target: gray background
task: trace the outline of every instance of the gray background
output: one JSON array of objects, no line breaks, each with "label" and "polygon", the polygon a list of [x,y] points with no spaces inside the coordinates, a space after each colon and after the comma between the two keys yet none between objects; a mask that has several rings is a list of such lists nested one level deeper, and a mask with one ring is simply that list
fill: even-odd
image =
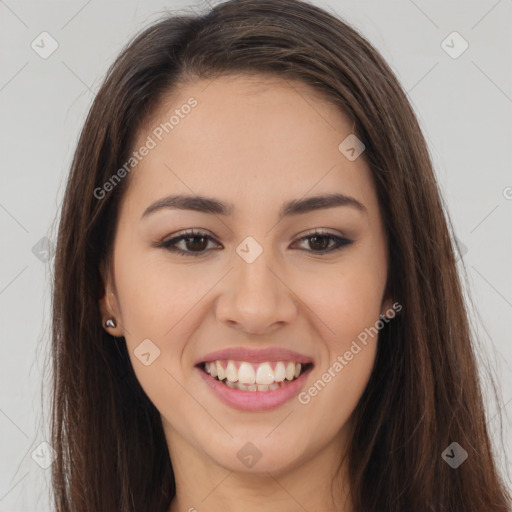
[{"label": "gray background", "polygon": [[[0,511],[35,511],[50,510],[46,494],[50,469],[43,469],[34,460],[45,460],[52,451],[40,443],[48,439],[47,412],[44,416],[40,403],[50,312],[50,260],[45,262],[45,236],[55,242],[55,231],[50,230],[57,214],[75,144],[86,113],[108,66],[128,39],[166,11],[189,6],[201,11],[207,2],[151,1],[30,1],[0,0],[0,107],[1,111],[0,208],[1,250],[0,273],[0,377]],[[512,311],[512,234],[511,111],[512,107],[511,0],[453,1],[402,0],[398,1],[349,1],[314,2],[333,10],[356,27],[381,51],[408,93],[428,142],[439,180],[464,255],[462,263],[467,267],[469,288],[475,307],[474,322],[480,333],[483,350],[477,354],[479,362],[487,364],[498,378],[502,403],[495,403],[487,393],[489,423],[502,467],[510,474],[510,448],[512,444],[512,346],[510,342]],[[44,60],[30,45],[45,30],[59,43],[56,51]],[[470,44],[466,51],[454,59],[442,47],[442,42],[455,30]],[[454,53],[462,49],[461,41],[450,37],[446,42]],[[504,413],[503,447],[496,412],[501,408]]]}]

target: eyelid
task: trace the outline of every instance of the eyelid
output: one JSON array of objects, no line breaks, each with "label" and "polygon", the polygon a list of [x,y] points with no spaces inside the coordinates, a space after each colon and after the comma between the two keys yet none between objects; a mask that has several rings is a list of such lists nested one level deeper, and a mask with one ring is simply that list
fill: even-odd
[{"label": "eyelid", "polygon": [[[209,232],[201,229],[189,228],[190,229],[185,229],[162,239],[161,244],[181,237],[187,237],[200,236],[207,237],[215,241],[216,241],[216,237]],[[294,242],[302,238],[315,235],[315,234],[327,236],[329,235],[334,237],[343,238],[349,240],[349,237],[340,231],[333,233],[327,228],[317,227],[303,232],[296,235]]]},{"label": "eyelid", "polygon": [[[186,229],[166,237],[159,241],[154,242],[152,245],[157,247],[161,247],[172,242],[178,242],[186,238],[203,237],[214,242],[219,245],[223,245],[218,242],[214,236],[209,233],[209,232],[193,228],[189,228],[191,229]],[[204,254],[208,251],[203,251]]]},{"label": "eyelid", "polygon": [[317,227],[310,229],[296,235],[296,240],[306,237],[316,235],[316,234],[326,236],[331,236],[335,237],[342,238],[349,240],[349,237],[341,231],[332,232],[331,228]]},{"label": "eyelid", "polygon": [[182,237],[190,237],[199,236],[208,237],[212,239],[216,239],[209,231],[201,229],[192,228],[188,228],[177,232],[162,239],[162,242],[166,242],[172,240]]}]

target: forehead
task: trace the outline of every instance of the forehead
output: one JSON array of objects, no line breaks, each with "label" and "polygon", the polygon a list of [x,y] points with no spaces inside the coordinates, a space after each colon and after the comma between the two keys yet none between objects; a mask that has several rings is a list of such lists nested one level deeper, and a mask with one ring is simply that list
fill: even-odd
[{"label": "forehead", "polygon": [[232,203],[264,196],[267,203],[274,197],[281,204],[283,196],[301,197],[310,190],[315,193],[340,192],[358,196],[361,201],[370,200],[373,186],[369,168],[362,157],[350,162],[339,149],[340,143],[353,132],[354,124],[339,108],[307,84],[278,77],[261,75],[235,75],[187,82],[167,95],[140,129],[134,149],[141,147],[151,138],[155,145],[130,174],[131,185],[126,193],[147,201],[167,192],[201,193],[222,198]]}]

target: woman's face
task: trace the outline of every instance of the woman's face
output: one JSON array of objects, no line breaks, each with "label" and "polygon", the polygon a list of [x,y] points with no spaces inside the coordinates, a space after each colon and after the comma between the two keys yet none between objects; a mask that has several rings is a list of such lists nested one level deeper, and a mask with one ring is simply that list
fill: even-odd
[{"label": "woman's face", "polygon": [[[106,295],[100,302],[104,319],[114,316],[118,324],[108,332],[125,338],[134,370],[143,389],[160,412],[171,455],[238,472],[271,472],[276,475],[333,453],[337,460],[346,442],[350,417],[369,379],[375,357],[377,337],[367,336],[366,345],[360,341],[391,305],[383,298],[387,274],[386,239],[370,170],[351,138],[339,146],[352,132],[352,122],[305,84],[266,77],[233,76],[189,83],[167,99],[139,135],[135,148],[138,164],[130,171],[128,187],[121,204]],[[311,198],[335,193],[351,198],[334,204]],[[175,239],[191,228],[197,233],[165,247],[162,243]],[[188,201],[165,198],[188,195]]]}]

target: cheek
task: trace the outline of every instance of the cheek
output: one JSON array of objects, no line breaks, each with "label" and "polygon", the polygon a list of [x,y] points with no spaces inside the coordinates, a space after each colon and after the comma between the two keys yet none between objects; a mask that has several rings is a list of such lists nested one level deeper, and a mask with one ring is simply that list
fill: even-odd
[{"label": "cheek", "polygon": [[326,357],[322,359],[321,363],[299,399],[299,403],[306,408],[311,418],[317,418],[327,414],[331,420],[324,425],[326,439],[336,433],[336,429],[348,421],[359,401],[369,380],[373,367],[377,350],[378,336],[375,326],[379,318],[381,293],[382,287],[369,283],[365,284],[354,275],[342,277],[321,294],[319,291],[315,307],[320,317],[326,351]]},{"label": "cheek", "polygon": [[[201,299],[212,285],[205,280],[200,279],[190,266],[179,271],[161,263],[149,264],[137,264],[135,258],[121,261],[116,271],[117,287],[122,309],[123,321],[126,329],[125,338],[132,366],[139,382],[153,403],[159,408],[171,403],[180,404],[184,398],[183,390],[177,382],[182,382],[185,377],[185,370],[190,364],[190,340],[205,313]],[[146,366],[142,354],[149,353],[151,363]],[[204,279],[219,279],[211,274]]]},{"label": "cheek", "polygon": [[318,418],[323,418],[322,425],[322,435],[325,439],[329,439],[336,435],[339,429],[347,425],[362,396],[371,375],[376,353],[376,344],[369,344],[364,347],[360,344],[357,354],[352,354],[350,361],[345,358],[346,351],[342,351],[333,358],[330,363],[319,371],[299,396],[299,402],[307,421],[318,421]]},{"label": "cheek", "polygon": [[327,351],[315,378],[308,385],[303,403],[310,401],[311,411],[329,410],[337,420],[333,424],[342,424],[347,421],[358,402],[369,380],[375,359],[378,340],[378,331],[376,327],[379,317],[386,276],[382,271],[381,262],[360,257],[357,261],[348,258],[344,265],[330,271],[326,277],[314,280],[317,286],[309,287],[307,305],[314,311]]},{"label": "cheek", "polygon": [[184,378],[182,366],[184,353],[188,340],[193,333],[191,321],[194,317],[194,306],[205,292],[206,286],[199,284],[191,285],[195,280],[178,273],[169,276],[169,271],[157,266],[129,264],[125,261],[116,268],[117,288],[122,308],[122,314],[125,327],[125,338],[132,367],[139,383],[151,401],[159,411],[166,411],[170,404],[180,407],[186,402],[187,395],[180,384]]},{"label": "cheek", "polygon": [[151,334],[160,339],[182,318],[187,314],[208,290],[217,278],[211,274],[205,273],[204,279],[199,279],[197,269],[190,265],[179,265],[168,262],[158,251],[148,256],[147,252],[137,250],[135,245],[130,251],[119,251],[119,257],[116,262],[116,275],[117,289],[126,326],[131,333],[144,336]]},{"label": "cheek", "polygon": [[383,292],[385,284],[385,275],[380,273],[380,269],[361,260],[360,262],[347,262],[343,265],[336,268],[332,267],[326,271],[324,276],[317,275],[314,280],[302,284],[304,301],[314,313],[321,328],[322,332],[332,349],[338,353],[348,344],[367,328],[375,324],[379,317]]}]

